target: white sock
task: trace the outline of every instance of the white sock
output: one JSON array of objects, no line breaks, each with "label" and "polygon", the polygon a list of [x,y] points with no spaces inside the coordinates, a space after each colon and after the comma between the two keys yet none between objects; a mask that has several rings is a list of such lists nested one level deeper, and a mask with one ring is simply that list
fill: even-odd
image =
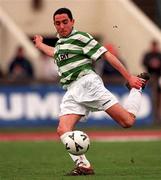
[{"label": "white sock", "polygon": [[[83,166],[84,167],[88,167],[86,168],[90,167],[90,162],[89,162],[84,154],[83,155],[79,155],[77,156],[69,153],[70,156],[77,166],[78,165]],[[60,138],[64,145],[65,145],[64,138],[65,140],[65,137],[70,133],[68,132],[64,133],[64,134],[60,136]]]},{"label": "white sock", "polygon": [[70,156],[75,163],[76,165],[85,167],[89,168],[90,166],[90,162],[89,162],[84,154],[82,155],[77,156],[69,153]]},{"label": "white sock", "polygon": [[135,118],[140,108],[141,102],[142,93],[142,89],[138,89],[132,88],[130,91],[129,95],[124,105],[124,108],[129,112],[135,115]]}]

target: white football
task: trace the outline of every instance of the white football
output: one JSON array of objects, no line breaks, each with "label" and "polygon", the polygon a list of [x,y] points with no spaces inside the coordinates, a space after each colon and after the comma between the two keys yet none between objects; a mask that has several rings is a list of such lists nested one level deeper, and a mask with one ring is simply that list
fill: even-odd
[{"label": "white football", "polygon": [[69,132],[69,133],[64,140],[66,149],[68,152],[74,155],[81,155],[87,152],[89,148],[90,142],[90,140],[87,134],[81,131],[76,130],[74,131]]}]

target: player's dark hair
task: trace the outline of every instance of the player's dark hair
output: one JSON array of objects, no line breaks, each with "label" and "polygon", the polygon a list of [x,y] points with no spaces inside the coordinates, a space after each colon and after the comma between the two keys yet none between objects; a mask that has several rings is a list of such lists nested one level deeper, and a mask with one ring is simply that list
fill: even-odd
[{"label": "player's dark hair", "polygon": [[73,17],[71,11],[67,8],[61,8],[57,10],[56,10],[53,16],[54,20],[56,18],[54,17],[58,14],[67,14],[70,20],[73,20]]}]

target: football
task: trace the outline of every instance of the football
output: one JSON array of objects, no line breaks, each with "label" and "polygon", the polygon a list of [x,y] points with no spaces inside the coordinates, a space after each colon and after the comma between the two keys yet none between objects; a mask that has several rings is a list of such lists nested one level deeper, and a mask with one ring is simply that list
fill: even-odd
[{"label": "football", "polygon": [[81,131],[76,130],[74,131],[68,132],[70,133],[66,136],[65,141],[65,147],[68,152],[74,155],[81,155],[87,152],[89,148],[90,142],[90,140],[87,134]]}]

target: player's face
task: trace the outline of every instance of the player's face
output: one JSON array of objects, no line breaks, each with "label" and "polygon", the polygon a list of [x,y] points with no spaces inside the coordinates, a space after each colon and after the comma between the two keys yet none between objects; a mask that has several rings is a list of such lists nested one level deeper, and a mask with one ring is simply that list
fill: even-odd
[{"label": "player's face", "polygon": [[62,37],[68,37],[66,36],[70,35],[71,32],[73,28],[74,22],[74,20],[71,20],[68,16],[67,14],[57,14],[56,16],[55,14],[54,20],[54,24],[57,31],[61,38]]}]

